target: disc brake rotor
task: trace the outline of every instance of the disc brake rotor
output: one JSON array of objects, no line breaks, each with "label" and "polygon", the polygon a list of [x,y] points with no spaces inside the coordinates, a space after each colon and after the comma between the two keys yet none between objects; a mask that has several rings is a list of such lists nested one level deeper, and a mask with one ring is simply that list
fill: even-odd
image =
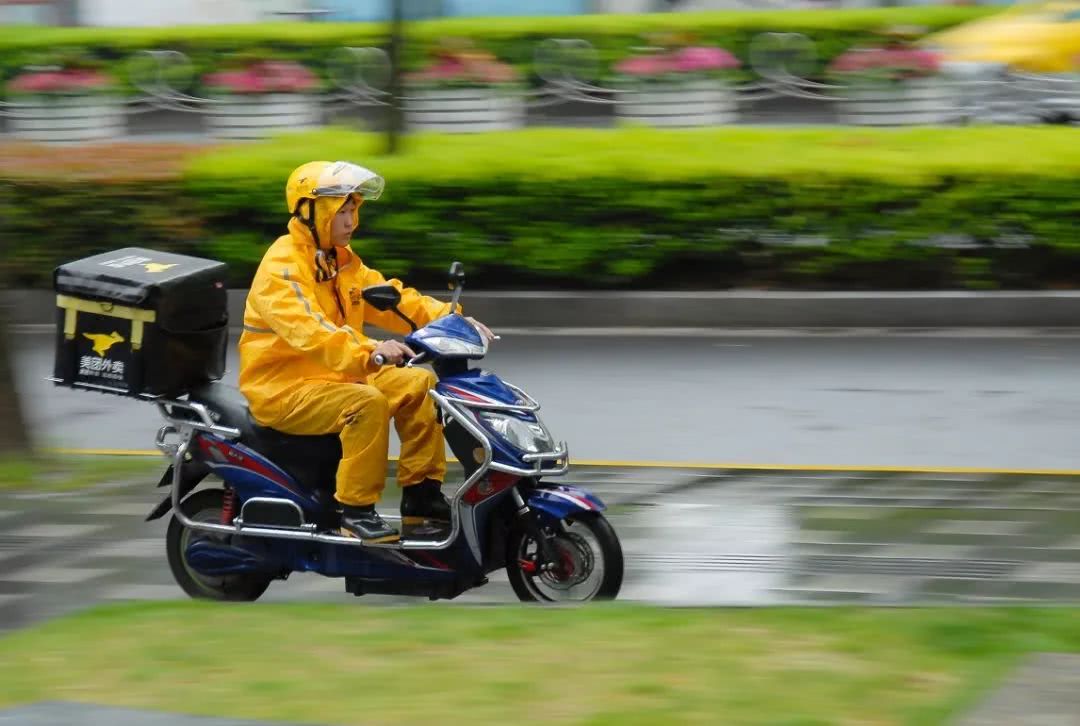
[{"label": "disc brake rotor", "polygon": [[558,561],[555,569],[542,572],[540,577],[549,587],[562,590],[568,589],[584,582],[592,573],[594,560],[592,550],[584,539],[575,533],[562,533],[552,542],[552,546],[556,549]]}]

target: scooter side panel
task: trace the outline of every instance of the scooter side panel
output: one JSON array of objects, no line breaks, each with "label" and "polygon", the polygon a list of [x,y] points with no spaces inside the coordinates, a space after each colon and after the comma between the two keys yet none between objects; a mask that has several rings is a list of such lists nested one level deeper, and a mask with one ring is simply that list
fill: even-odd
[{"label": "scooter side panel", "polygon": [[517,405],[521,403],[516,394],[496,375],[477,369],[473,369],[460,374],[441,379],[436,386],[437,391],[447,396],[477,403],[489,403]]},{"label": "scooter side panel", "polygon": [[253,497],[272,497],[290,499],[307,511],[316,511],[321,507],[313,493],[300,486],[290,475],[264,456],[238,442],[233,442],[208,434],[201,434],[195,438],[196,455],[206,463],[214,474],[220,477],[235,489],[241,502]]}]

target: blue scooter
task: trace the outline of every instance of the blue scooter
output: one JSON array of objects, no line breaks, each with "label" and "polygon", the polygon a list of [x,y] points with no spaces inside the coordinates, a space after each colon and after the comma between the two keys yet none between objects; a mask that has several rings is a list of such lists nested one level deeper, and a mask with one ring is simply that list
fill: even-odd
[{"label": "blue scooter", "polygon": [[[584,489],[547,481],[569,472],[566,443],[556,444],[536,413],[540,406],[522,390],[468,363],[485,357],[488,342],[456,311],[420,329],[397,309],[401,294],[389,284],[364,289],[362,298],[377,310],[393,312],[407,321],[413,331],[404,341],[418,355],[407,364],[430,363],[439,380],[431,395],[437,407],[446,440],[464,471],[464,481],[451,498],[451,522],[405,522],[383,515],[403,532],[399,542],[370,544],[340,533],[340,508],[333,496],[341,446],[337,435],[294,437],[256,424],[239,390],[217,381],[179,398],[154,400],[168,423],[157,433],[157,447],[173,460],[158,486],[171,486],[171,493],[148,515],[150,521],[173,511],[167,534],[167,559],[177,583],[193,598],[253,601],[275,580],[306,571],[344,579],[346,591],[356,595],[385,594],[451,598],[486,583],[488,574],[504,567],[516,595],[523,601],[564,602],[616,598],[623,580],[623,555],[618,537],[604,516],[605,504]],[[451,266],[452,312],[457,310],[464,282],[463,266],[456,262]],[[219,478],[223,487],[199,487],[211,477]]]}]

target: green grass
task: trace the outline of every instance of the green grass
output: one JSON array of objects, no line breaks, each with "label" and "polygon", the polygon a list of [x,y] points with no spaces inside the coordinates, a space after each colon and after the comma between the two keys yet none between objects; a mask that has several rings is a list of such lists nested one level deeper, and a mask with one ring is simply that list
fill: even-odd
[{"label": "green grass", "polygon": [[573,609],[419,607],[383,609],[353,605],[306,604],[239,606],[187,602],[107,606],[0,639],[0,705],[61,699],[239,718],[276,719],[332,724],[515,723],[598,724],[938,724],[970,706],[1030,652],[1080,652],[1080,619],[1073,609],[661,609],[615,604]]},{"label": "green grass", "polygon": [[153,478],[155,482],[165,468],[165,460],[161,457],[123,456],[59,456],[53,455],[35,459],[13,458],[0,459],[0,492],[22,490],[47,491],[60,491],[78,489],[108,482]]}]

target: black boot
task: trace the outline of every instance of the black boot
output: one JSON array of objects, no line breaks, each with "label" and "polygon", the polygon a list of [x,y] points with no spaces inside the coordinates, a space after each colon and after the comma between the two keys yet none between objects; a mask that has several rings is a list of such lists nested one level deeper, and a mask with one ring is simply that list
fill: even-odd
[{"label": "black boot", "polygon": [[407,517],[411,524],[424,519],[447,521],[451,520],[450,504],[446,497],[441,493],[441,482],[429,479],[421,483],[404,487],[401,502],[401,514],[404,523]]},{"label": "black boot", "polygon": [[343,506],[341,523],[342,533],[348,536],[354,536],[369,544],[373,544],[396,541],[400,539],[399,532],[384,521],[375,510],[374,505],[364,506]]}]

